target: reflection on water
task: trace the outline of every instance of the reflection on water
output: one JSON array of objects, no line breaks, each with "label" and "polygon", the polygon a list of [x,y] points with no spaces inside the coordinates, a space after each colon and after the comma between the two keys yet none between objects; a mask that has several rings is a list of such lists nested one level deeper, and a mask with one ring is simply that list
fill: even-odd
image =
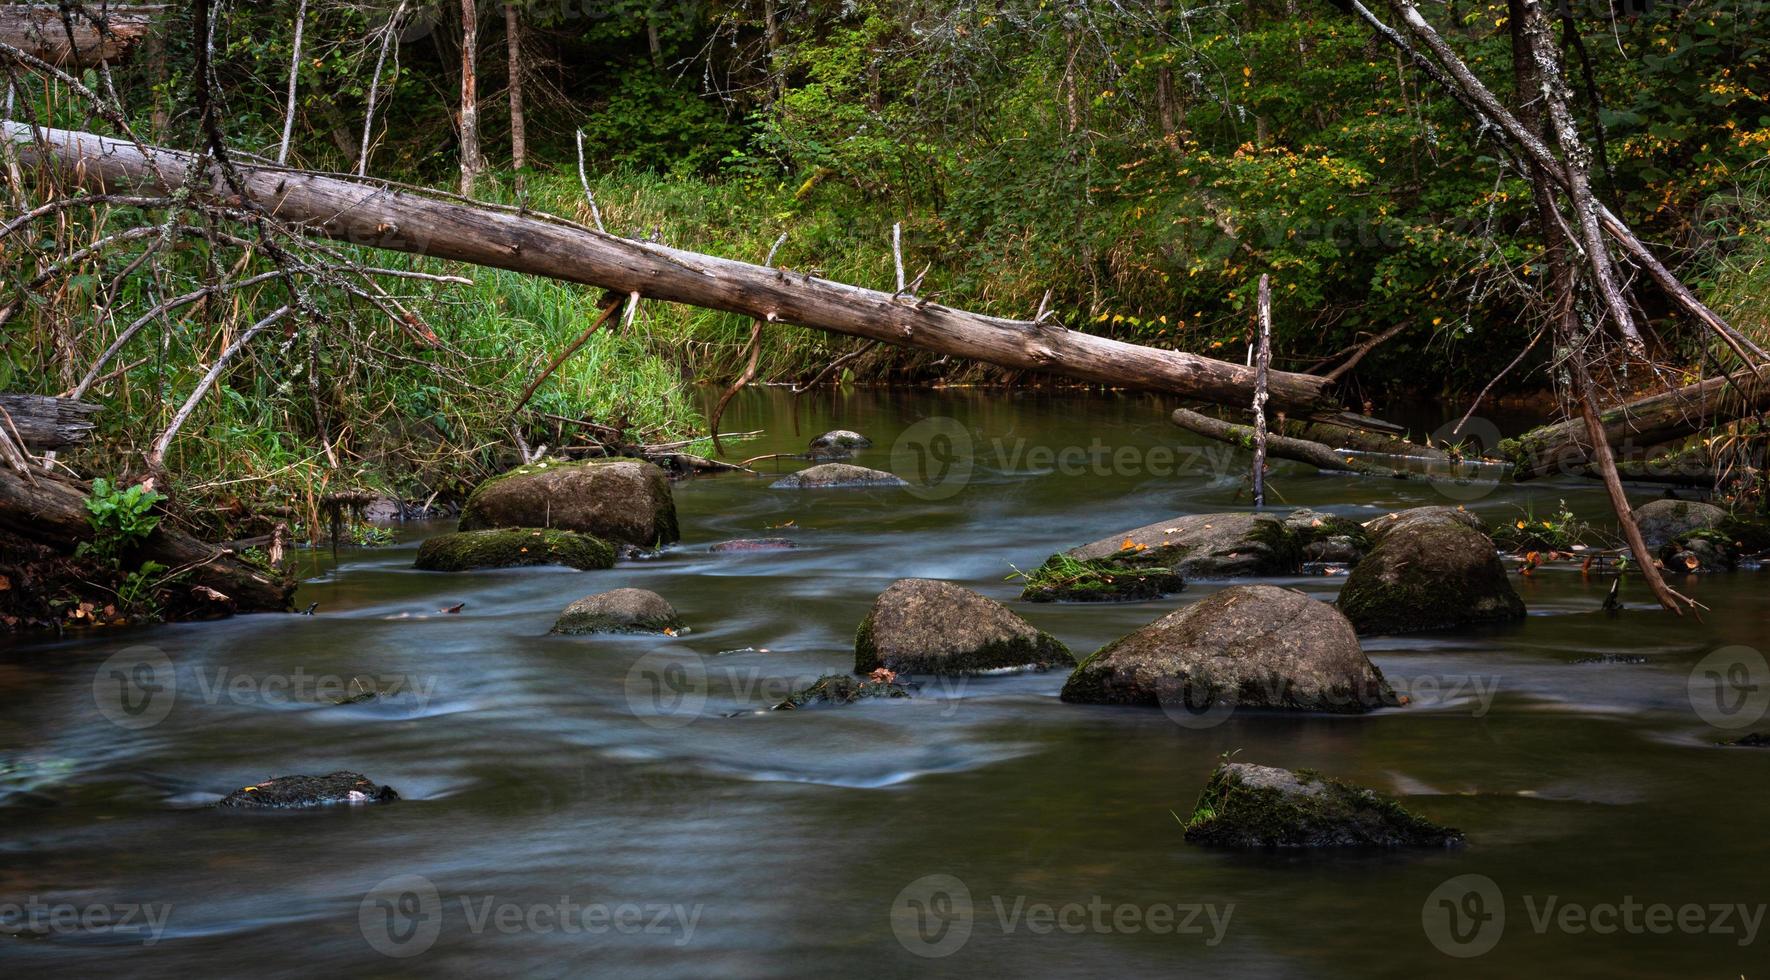
[{"label": "reflection on water", "polygon": [[[944,577],[1012,602],[1012,573],[1059,549],[1172,515],[1238,508],[1248,457],[1178,432],[1155,397],[853,391],[805,396],[796,430],[783,393],[748,391],[727,413],[727,428],[768,430],[743,455],[792,450],[838,424],[878,440],[856,460],[915,480],[913,490],[769,491],[770,474],[696,479],[676,488],[685,540],[661,558],[598,573],[534,569],[438,576],[409,569],[420,527],[399,548],[348,552],[300,592],[318,615],[254,617],[15,645],[0,656],[0,930],[0,958],[8,967],[174,975],[320,971],[605,975],[907,975],[927,967],[964,975],[1413,974],[1446,967],[1486,975],[1538,967],[1579,975],[1745,974],[1764,963],[1769,935],[1699,931],[1577,927],[1544,906],[1761,903],[1769,751],[1715,748],[1725,705],[1701,706],[1710,650],[1766,635],[1759,572],[1678,584],[1713,609],[1698,621],[1653,612],[1639,587],[1620,617],[1596,613],[1609,583],[1551,570],[1517,583],[1533,614],[1523,625],[1474,633],[1371,639],[1366,649],[1413,705],[1356,719],[1237,713],[1213,728],[1183,725],[1159,711],[1061,705],[1059,672],[926,682],[915,699],[775,715],[760,711],[801,683],[852,666],[853,631],[874,596],[899,576]],[[1316,769],[1388,791],[1470,837],[1460,852],[1360,855],[1222,854],[1183,845],[1177,823],[1224,752],[1246,761]],[[1463,503],[1492,523],[1563,500],[1579,515],[1601,520],[1606,502],[1592,485],[1399,482],[1323,475],[1279,461],[1269,482],[1273,499],[1363,519],[1418,504]],[[355,769],[398,788],[405,803],[305,814],[221,813],[204,804],[270,775]],[[553,616],[581,595],[625,585],[660,591],[693,628],[677,638],[547,636]],[[1129,605],[1015,607],[1081,654],[1215,588],[1195,582],[1173,599]],[[134,706],[116,702],[143,645],[165,654],[174,681]],[[1480,957],[1448,958],[1494,936],[1489,916],[1444,939],[1446,914],[1504,909],[1503,932]],[[1497,890],[1434,912],[1445,882],[1472,873]],[[792,551],[709,554],[713,541],[790,535]],[[54,909],[115,913],[113,928],[55,925]],[[1285,583],[1331,599],[1340,579],[1305,578]]]}]

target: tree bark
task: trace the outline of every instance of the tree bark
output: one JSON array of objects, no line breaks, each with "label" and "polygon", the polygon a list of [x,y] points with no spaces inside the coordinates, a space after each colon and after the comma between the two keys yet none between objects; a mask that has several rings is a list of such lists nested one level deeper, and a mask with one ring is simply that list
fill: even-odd
[{"label": "tree bark", "polygon": [[113,36],[107,39],[94,24],[75,14],[73,36],[75,48],[70,50],[67,30],[57,4],[31,4],[27,5],[0,5],[0,40],[57,67],[67,68],[95,64],[101,60],[117,63],[126,59],[138,43],[148,37],[158,15],[167,9],[165,5],[114,6],[93,6],[105,19]]},{"label": "tree bark", "polygon": [[475,179],[483,168],[480,146],[477,99],[477,17],[476,0],[461,0],[462,16],[462,70],[459,114],[460,144],[460,194],[470,198],[473,194]]},{"label": "tree bark", "polygon": [[295,17],[295,28],[287,91],[284,125],[276,159],[278,165],[286,165],[291,144],[298,99],[298,85],[302,56],[307,0],[300,0]]},{"label": "tree bark", "polygon": [[523,97],[523,65],[521,49],[521,15],[515,3],[504,3],[504,9],[507,37],[509,107],[511,124],[512,167],[517,173],[519,182],[526,163],[526,126]]},{"label": "tree bark", "polygon": [[[1034,323],[987,316],[801,274],[604,234],[557,219],[447,201],[385,186],[313,174],[240,165],[242,184],[258,206],[305,234],[536,275],[779,322],[1120,387],[1167,392],[1218,404],[1246,406],[1254,389],[1253,368],[1187,353],[1150,348],[1069,330],[1050,322]],[[185,184],[192,157],[174,150],[150,147],[151,160],[128,142],[86,133],[41,128],[39,144],[26,124],[9,122],[4,127],[23,161],[90,189],[142,187],[164,195]],[[1274,370],[1268,383],[1272,407],[1299,415],[1337,413],[1342,407],[1324,378]],[[201,193],[229,202],[232,192],[214,176]]]},{"label": "tree bark", "polygon": [[[1640,399],[1600,412],[1599,419],[1609,445],[1623,451],[1625,471],[1643,454],[1770,407],[1770,384],[1752,381],[1737,385],[1722,376]],[[1583,418],[1574,418],[1560,423],[1538,427],[1503,445],[1507,457],[1514,464],[1514,479],[1526,479],[1554,474],[1584,473],[1586,467],[1597,460]]]},{"label": "tree bark", "polygon": [[89,417],[98,411],[97,405],[69,398],[24,394],[0,394],[0,427],[5,427],[10,435],[15,433],[26,448],[41,449],[55,449],[83,441],[94,427]]}]

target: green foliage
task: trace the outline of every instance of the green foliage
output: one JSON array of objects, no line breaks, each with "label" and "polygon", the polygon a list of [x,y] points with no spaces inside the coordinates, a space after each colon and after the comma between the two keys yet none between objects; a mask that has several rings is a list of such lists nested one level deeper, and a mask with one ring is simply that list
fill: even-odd
[{"label": "green foliage", "polygon": [[1503,523],[1495,526],[1492,537],[1498,547],[1512,552],[1547,551],[1571,552],[1588,546],[1597,542],[1597,532],[1589,523],[1574,516],[1563,501],[1559,501],[1553,514],[1538,516],[1531,505],[1521,508],[1521,516],[1509,523]]},{"label": "green foliage", "polygon": [[94,531],[93,540],[82,545],[82,551],[103,561],[114,562],[125,549],[145,539],[160,524],[161,516],[152,512],[154,507],[165,496],[139,484],[123,489],[100,477],[93,481],[91,494],[85,502],[88,522]]}]

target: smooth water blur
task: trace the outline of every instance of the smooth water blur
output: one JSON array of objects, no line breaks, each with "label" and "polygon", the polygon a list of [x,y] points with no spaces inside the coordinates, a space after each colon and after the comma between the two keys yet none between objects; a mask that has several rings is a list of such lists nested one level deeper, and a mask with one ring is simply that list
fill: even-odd
[{"label": "smooth water blur", "polygon": [[[917,698],[814,711],[761,713],[800,683],[852,667],[853,631],[875,595],[900,576],[949,578],[1001,600],[1082,654],[1216,588],[1200,582],[1170,600],[1124,605],[1022,605],[1009,575],[1054,551],[1171,515],[1243,508],[1247,455],[1178,432],[1157,397],[951,391],[808,394],[796,428],[783,392],[748,391],[727,415],[726,429],[767,431],[732,450],[744,456],[801,449],[809,436],[840,425],[879,441],[856,460],[917,479],[915,490],[773,491],[767,479],[725,474],[677,485],[684,541],[661,557],[600,572],[531,569],[448,575],[410,569],[419,527],[398,548],[352,551],[298,594],[317,616],[263,616],[19,644],[0,651],[0,927],[17,933],[18,906],[143,906],[165,919],[157,937],[68,923],[0,939],[6,973],[123,971],[160,976],[368,972],[600,976],[1058,975],[1063,976],[1498,974],[1532,969],[1578,976],[1753,975],[1770,963],[1763,903],[1770,751],[1719,747],[1702,658],[1720,644],[1760,645],[1767,628],[1761,572],[1726,574],[1674,583],[1711,608],[1699,619],[1656,612],[1638,583],[1617,618],[1597,611],[1610,583],[1555,569],[1517,580],[1532,616],[1512,629],[1369,640],[1368,653],[1414,704],[1353,719],[1239,712],[1213,726],[1184,713],[1060,704],[1061,671],[928,682]],[[1179,823],[1223,754],[1245,761],[1313,769],[1402,796],[1411,808],[1468,833],[1468,847],[1447,852],[1262,854],[1212,852],[1183,843]],[[1271,477],[1273,499],[1364,519],[1417,504],[1464,503],[1491,523],[1567,504],[1596,520],[1607,506],[1594,486],[1435,484],[1327,476],[1281,461]],[[221,794],[275,775],[355,769],[402,792],[396,805],[272,815],[209,809]],[[623,585],[660,591],[693,627],[681,637],[549,637],[551,619],[574,598]],[[118,703],[142,644],[175,664],[174,686]],[[783,534],[799,543],[791,552],[708,554],[718,540]],[[1330,600],[1342,579],[1309,577],[1285,583]],[[366,684],[390,693],[376,702],[333,705]],[[1465,873],[1492,879],[1485,903],[1467,896]],[[1718,923],[1714,904],[1747,905]]]}]

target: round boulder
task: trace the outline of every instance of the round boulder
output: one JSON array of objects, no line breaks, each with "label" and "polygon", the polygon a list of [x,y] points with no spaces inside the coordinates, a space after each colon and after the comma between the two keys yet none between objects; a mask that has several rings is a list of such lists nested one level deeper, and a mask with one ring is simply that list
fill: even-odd
[{"label": "round boulder", "polygon": [[1641,532],[1646,544],[1651,548],[1658,549],[1678,541],[1693,531],[1714,529],[1729,515],[1724,509],[1708,503],[1670,499],[1658,499],[1634,508],[1633,517]]},{"label": "round boulder", "polygon": [[1164,617],[1102,648],[1076,668],[1062,690],[1062,701],[1077,703],[1183,706],[1195,710],[1235,706],[1341,713],[1359,713],[1399,702],[1378,668],[1365,657],[1350,622],[1331,606],[1289,589],[1257,585],[1231,587]]},{"label": "round boulder", "polygon": [[873,444],[871,440],[865,436],[849,430],[832,430],[811,440],[809,446],[812,450],[833,449],[857,449],[870,448]]},{"label": "round boulder", "polygon": [[894,583],[878,597],[856,632],[856,674],[869,674],[880,666],[902,674],[967,674],[1005,668],[1074,664],[1073,655],[1060,641],[1030,625],[1001,604],[971,590],[943,581],[924,579],[903,579]]},{"label": "round boulder", "polygon": [[661,468],[636,458],[577,461],[544,461],[519,467],[481,484],[470,496],[461,514],[460,529],[464,531],[508,527],[555,528],[592,534],[607,540],[648,547],[679,540],[677,517],[668,477]]},{"label": "round boulder", "polygon": [[844,463],[823,463],[786,476],[776,481],[770,487],[774,489],[817,489],[880,486],[900,487],[909,485],[903,479],[891,473]]},{"label": "round boulder", "polygon": [[670,603],[654,592],[632,588],[621,588],[588,596],[574,602],[565,609],[552,628],[553,633],[571,635],[593,633],[657,633],[681,628],[680,616]]},{"label": "round boulder", "polygon": [[1338,605],[1360,634],[1393,634],[1510,621],[1524,618],[1526,611],[1495,552],[1492,539],[1466,522],[1462,513],[1450,508],[1424,508],[1406,513],[1373,533],[1377,545],[1351,571],[1338,599]]}]

